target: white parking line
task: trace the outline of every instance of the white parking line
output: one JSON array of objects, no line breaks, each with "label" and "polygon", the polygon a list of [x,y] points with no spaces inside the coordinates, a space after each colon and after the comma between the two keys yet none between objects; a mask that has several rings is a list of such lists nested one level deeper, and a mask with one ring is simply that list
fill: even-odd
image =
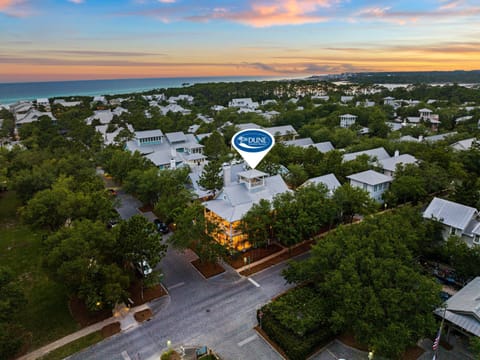
[{"label": "white parking line", "polygon": [[240,348],[241,347],[254,340],[259,336],[255,335],[257,334],[253,335],[241,341],[237,344]]},{"label": "white parking line", "polygon": [[257,282],[250,278],[247,279],[251,282],[251,283],[257,287],[261,287],[260,286]]},{"label": "white parking line", "polygon": [[128,355],[127,351],[123,351],[121,354],[124,360],[131,360],[130,356]]},{"label": "white parking line", "polygon": [[178,283],[167,288],[168,290],[172,290],[172,289],[180,287],[186,284],[183,282],[179,282],[181,283]]}]

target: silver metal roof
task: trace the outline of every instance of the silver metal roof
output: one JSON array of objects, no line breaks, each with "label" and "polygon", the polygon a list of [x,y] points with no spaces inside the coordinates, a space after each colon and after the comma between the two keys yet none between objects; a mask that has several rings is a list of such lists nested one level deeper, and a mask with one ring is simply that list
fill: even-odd
[{"label": "silver metal roof", "polygon": [[396,170],[396,166],[399,164],[413,164],[417,163],[418,160],[413,156],[409,154],[401,154],[403,155],[396,156],[389,158],[383,159],[378,161],[382,169],[393,172]]},{"label": "silver metal roof", "polygon": [[312,139],[308,137],[308,138],[297,139],[293,140],[286,141],[282,142],[287,146],[297,146],[302,147],[312,145],[314,144]]},{"label": "silver metal roof", "polygon": [[471,207],[435,197],[431,202],[423,214],[423,218],[434,218],[444,224],[464,231],[477,213],[476,209]]},{"label": "silver metal roof", "polygon": [[340,182],[338,180],[333,173],[322,176],[313,178],[312,178],[306,181],[302,186],[306,186],[312,184],[316,185],[318,184],[322,184],[326,186],[329,191],[333,193],[337,188],[341,186]]},{"label": "silver metal roof", "polygon": [[[477,336],[480,336],[480,277],[476,277],[454,295],[446,301],[447,309],[445,313],[445,319],[452,323]],[[443,316],[444,309],[440,308],[435,310],[436,315]]]},{"label": "silver metal roof", "polygon": [[393,180],[391,176],[385,175],[375,171],[371,170],[366,171],[354,174],[347,176],[347,178],[353,180],[357,182],[363,183],[368,185],[372,185],[372,186],[384,183],[390,182]]},{"label": "silver metal roof", "polygon": [[377,160],[382,160],[388,158],[390,158],[390,156],[387,152],[383,147],[378,147],[380,148],[377,148],[366,150],[345,154],[343,156],[343,161],[350,161],[354,160],[359,156],[364,155],[368,155],[368,156],[377,158]]}]

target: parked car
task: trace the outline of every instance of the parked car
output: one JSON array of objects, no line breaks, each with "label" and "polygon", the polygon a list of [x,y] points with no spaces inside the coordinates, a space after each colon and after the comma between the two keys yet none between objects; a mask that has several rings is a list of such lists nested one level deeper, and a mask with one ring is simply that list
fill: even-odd
[{"label": "parked car", "polygon": [[108,193],[113,196],[116,196],[118,194],[116,190],[111,188],[106,190],[108,191]]},{"label": "parked car", "polygon": [[136,266],[135,266],[138,272],[143,276],[145,276],[151,274],[153,270],[149,264],[146,260],[144,260],[141,262],[136,263]]},{"label": "parked car", "polygon": [[166,234],[170,231],[169,230],[168,226],[159,219],[158,218],[154,220],[154,223],[158,232],[161,232],[162,234]]}]

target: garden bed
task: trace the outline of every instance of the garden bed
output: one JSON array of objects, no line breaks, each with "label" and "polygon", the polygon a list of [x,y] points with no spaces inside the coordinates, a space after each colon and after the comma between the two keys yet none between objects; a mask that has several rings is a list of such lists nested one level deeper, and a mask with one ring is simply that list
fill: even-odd
[{"label": "garden bed", "polygon": [[207,279],[211,277],[222,273],[226,271],[225,270],[222,266],[217,263],[202,262],[198,259],[191,262],[194,267]]},{"label": "garden bed", "polygon": [[69,301],[69,306],[72,316],[75,320],[81,327],[85,327],[90,325],[104,320],[112,316],[112,310],[108,308],[104,309],[94,312],[89,311],[83,300],[76,297],[72,297]]},{"label": "garden bed", "polygon": [[271,244],[268,246],[254,249],[250,249],[245,252],[234,255],[236,256],[231,256],[226,258],[226,262],[231,266],[236,269],[240,268],[245,265],[244,258],[250,259],[251,263],[262,259],[266,257],[276,253],[282,250],[281,246],[277,244]]},{"label": "garden bed", "polygon": [[139,311],[134,314],[134,317],[136,321],[142,323],[140,322],[148,321],[153,315],[151,309],[146,309]]},{"label": "garden bed", "polygon": [[260,264],[255,265],[248,269],[240,272],[241,275],[248,276],[258,272],[272,266],[282,262],[288,259],[299,255],[309,251],[315,241],[311,240],[306,242],[305,242],[298,246],[290,250],[272,258]]},{"label": "garden bed", "polygon": [[130,298],[133,302],[133,306],[137,306],[153,300],[161,297],[168,294],[167,293],[164,288],[160,284],[153,286],[149,288],[143,288],[143,299],[142,296],[142,285],[140,280],[133,282],[129,288]]},{"label": "garden bed", "polygon": [[121,326],[120,322],[116,322],[105,326],[101,329],[101,333],[104,339],[114,335],[115,334],[119,333],[121,330]]}]

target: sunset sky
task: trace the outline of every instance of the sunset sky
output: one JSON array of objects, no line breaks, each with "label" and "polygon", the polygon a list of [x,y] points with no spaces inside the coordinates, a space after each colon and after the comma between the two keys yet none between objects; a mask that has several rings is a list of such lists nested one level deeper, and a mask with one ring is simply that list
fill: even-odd
[{"label": "sunset sky", "polygon": [[356,71],[451,70],[461,69],[468,70],[480,68],[480,0],[404,0],[388,1],[352,0],[96,0],[0,0],[0,82],[126,78],[211,76],[297,76]]}]

